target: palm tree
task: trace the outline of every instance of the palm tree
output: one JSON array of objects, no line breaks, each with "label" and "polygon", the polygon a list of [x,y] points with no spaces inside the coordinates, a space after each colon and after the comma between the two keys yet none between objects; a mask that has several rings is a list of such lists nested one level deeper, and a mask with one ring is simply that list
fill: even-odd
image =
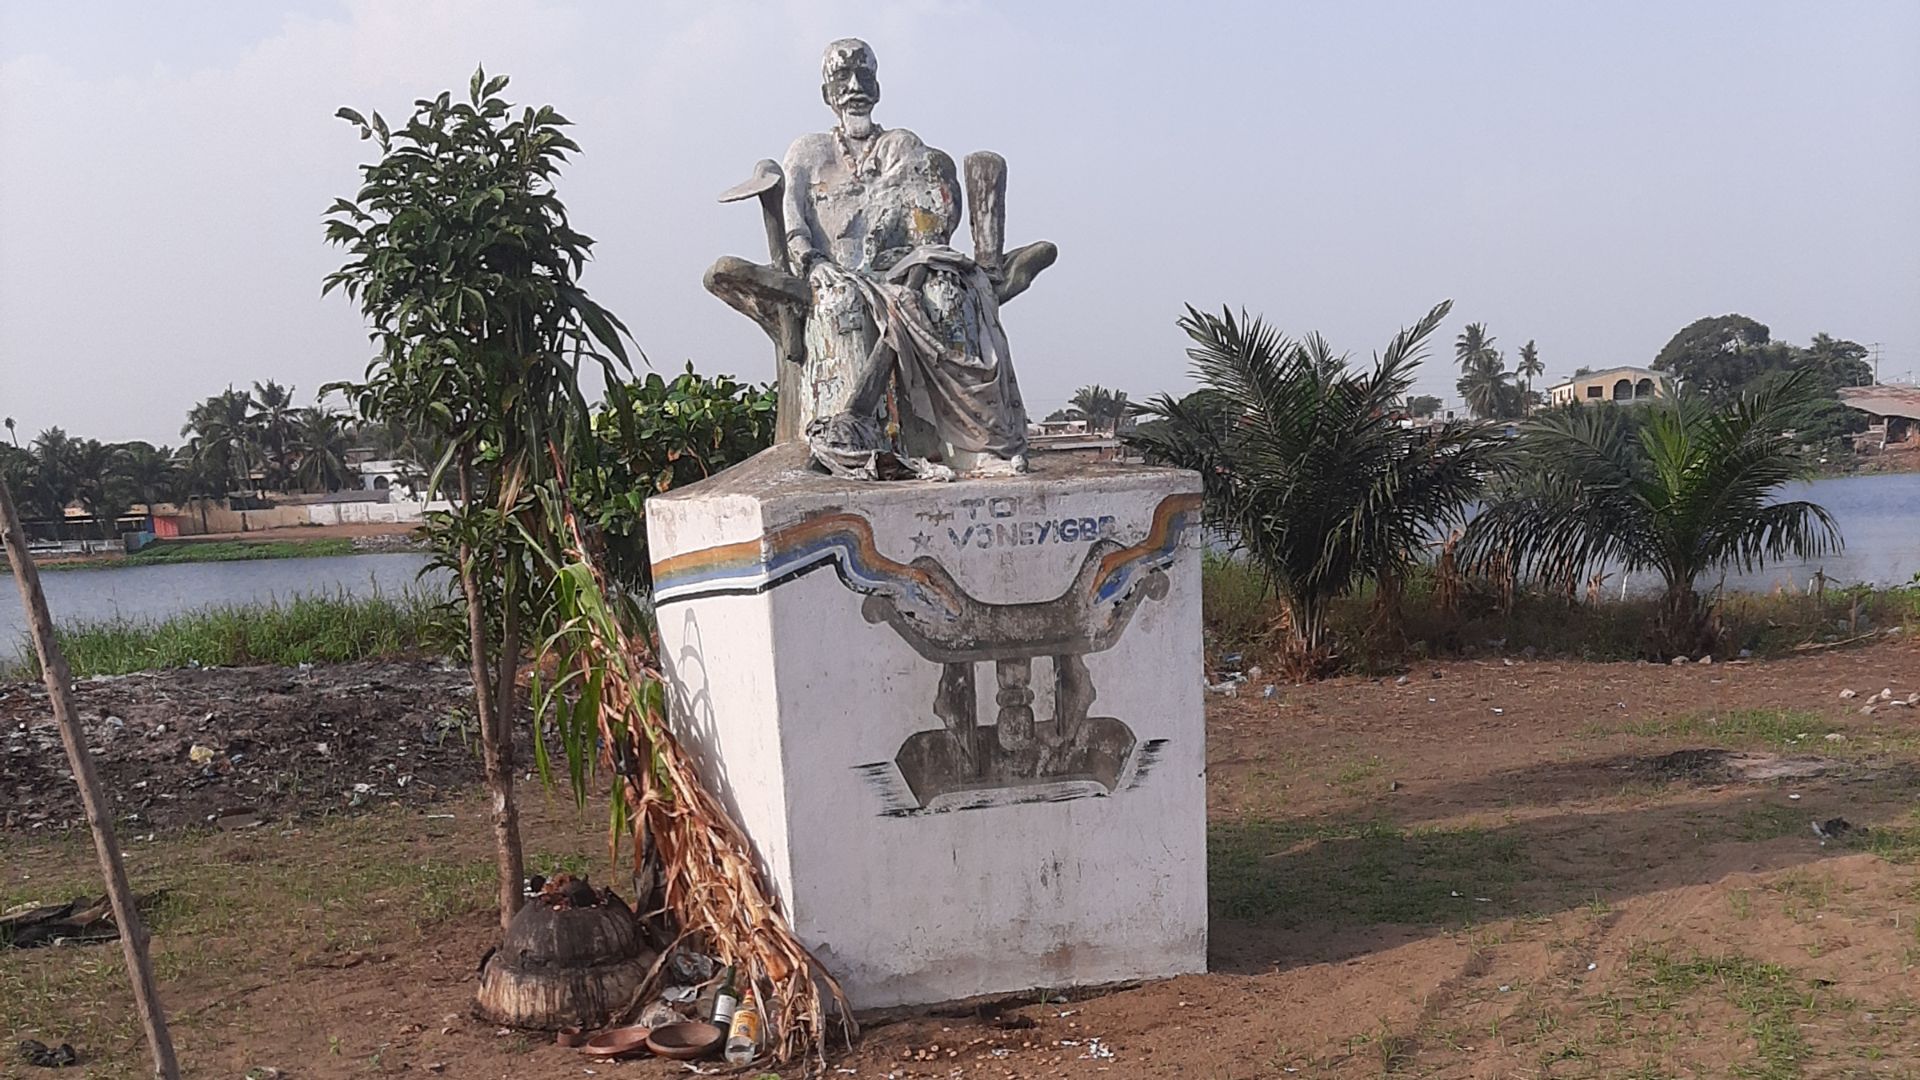
[{"label": "palm tree", "polygon": [[283,386],[270,379],[263,383],[255,381],[249,403],[248,420],[256,429],[261,461],[265,467],[269,485],[283,491],[291,483],[293,476],[295,422],[293,404],[293,387]]},{"label": "palm tree", "polygon": [[115,524],[124,511],[128,502],[127,489],[120,474],[122,452],[120,445],[103,443],[96,439],[73,440],[72,460],[76,498],[94,520],[103,538],[112,538]]},{"label": "palm tree", "polygon": [[1484,419],[1510,419],[1523,415],[1525,398],[1505,367],[1503,355],[1494,347],[1495,338],[1487,334],[1483,323],[1472,323],[1456,339],[1455,352],[1462,374],[1456,384],[1456,389],[1476,417]]},{"label": "palm tree", "polygon": [[80,445],[57,426],[44,430],[30,445],[36,461],[36,471],[40,493],[38,503],[41,509],[57,520],[63,518],[66,507],[75,501],[79,494],[79,464],[76,460]]},{"label": "palm tree", "polygon": [[205,399],[190,410],[180,435],[189,439],[187,449],[205,493],[222,495],[238,487],[244,488],[251,483],[252,466],[259,459],[259,446],[251,416],[252,404],[248,394],[230,387],[224,393]]},{"label": "palm tree", "polygon": [[1283,658],[1296,676],[1311,674],[1333,659],[1328,617],[1332,602],[1369,578],[1390,592],[1405,575],[1438,527],[1461,518],[1464,505],[1478,493],[1495,448],[1481,430],[1460,424],[1411,431],[1396,424],[1391,414],[1410,386],[1428,338],[1451,308],[1445,302],[1394,339],[1369,370],[1355,371],[1316,334],[1295,342],[1255,318],[1203,314],[1191,308],[1180,324],[1197,345],[1188,351],[1202,391],[1178,401],[1164,394],[1137,410],[1160,421],[1143,425],[1129,440],[1155,460],[1197,470],[1203,479],[1207,522],[1237,544],[1263,572],[1283,605]]},{"label": "palm tree", "polygon": [[1545,414],[1523,433],[1508,488],[1471,522],[1461,543],[1462,558],[1484,567],[1498,563],[1562,589],[1605,566],[1657,571],[1664,583],[1663,628],[1666,648],[1686,654],[1711,645],[1710,617],[1695,587],[1700,576],[1722,566],[1751,571],[1772,559],[1817,557],[1841,546],[1839,530],[1825,508],[1807,501],[1774,501],[1776,489],[1808,471],[1790,433],[1801,423],[1818,389],[1807,375],[1797,374],[1744,393],[1722,408],[1691,396],[1660,400],[1638,411],[1638,425],[1621,409],[1571,409]]},{"label": "palm tree", "polygon": [[1471,361],[1472,366],[1456,381],[1456,390],[1476,417],[1483,419],[1513,419],[1523,415],[1525,398],[1519,386],[1512,381],[1513,374],[1505,370],[1503,358],[1496,352],[1488,352]]},{"label": "palm tree", "polygon": [[1499,355],[1493,346],[1497,339],[1487,334],[1484,323],[1468,324],[1456,339],[1455,348],[1456,360],[1464,374],[1486,366]]},{"label": "palm tree", "polygon": [[1533,380],[1544,373],[1544,365],[1539,358],[1535,342],[1530,338],[1519,350],[1519,362],[1516,367],[1516,373],[1524,380],[1526,401],[1529,406],[1534,403],[1532,387]]},{"label": "palm tree", "polygon": [[120,444],[118,464],[120,477],[132,500],[145,505],[151,514],[157,504],[173,501],[180,484],[181,470],[175,452],[166,446],[158,447],[141,441]]},{"label": "palm tree", "polygon": [[304,490],[338,491],[346,484],[349,474],[345,459],[348,448],[344,414],[317,407],[297,409],[293,416],[294,429],[293,444],[296,458],[295,475]]},{"label": "palm tree", "polygon": [[15,419],[10,416],[4,417],[4,424],[7,430],[15,448],[19,448],[19,444],[17,436]]},{"label": "palm tree", "polygon": [[1116,433],[1121,423],[1131,410],[1125,391],[1116,391],[1094,384],[1080,388],[1069,401],[1068,418],[1084,420],[1092,431]]}]

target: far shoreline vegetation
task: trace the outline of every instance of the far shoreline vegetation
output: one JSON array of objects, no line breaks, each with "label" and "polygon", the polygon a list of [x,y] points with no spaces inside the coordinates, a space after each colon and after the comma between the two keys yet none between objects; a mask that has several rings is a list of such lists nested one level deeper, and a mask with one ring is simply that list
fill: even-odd
[{"label": "far shoreline vegetation", "polygon": [[180,564],[332,557],[372,553],[360,548],[350,537],[315,537],[311,538],[279,538],[268,540],[176,540],[156,541],[131,554],[99,553],[84,555],[66,555],[39,561],[40,568],[47,571],[92,570]]},{"label": "far shoreline vegetation", "polygon": [[[461,660],[463,630],[457,605],[423,586],[360,597],[331,592],[254,605],[222,605],[167,617],[61,621],[58,637],[77,678],[197,667],[274,666],[428,657]],[[1336,673],[1362,677],[1392,675],[1424,662],[1497,657],[1533,661],[1628,662],[1652,659],[1661,614],[1659,597],[1587,598],[1584,603],[1526,588],[1505,592],[1463,579],[1449,583],[1431,566],[1414,572],[1398,597],[1398,621],[1383,620],[1378,589],[1360,589],[1330,604],[1328,622],[1341,647]],[[1734,593],[1720,598],[1714,609],[1723,638],[1722,660],[1776,658],[1887,639],[1920,641],[1920,584],[1886,587],[1836,586],[1823,592]],[[1202,604],[1208,673],[1215,675],[1265,668],[1277,680],[1283,659],[1274,633],[1285,617],[1255,568],[1240,557],[1210,554],[1202,565]],[[11,656],[0,650],[0,683],[39,678],[24,638]]]}]

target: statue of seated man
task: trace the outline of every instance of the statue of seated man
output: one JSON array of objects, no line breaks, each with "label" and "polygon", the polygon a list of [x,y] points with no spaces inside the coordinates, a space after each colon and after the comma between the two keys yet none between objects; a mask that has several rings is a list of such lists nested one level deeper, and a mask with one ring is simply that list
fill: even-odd
[{"label": "statue of seated man", "polygon": [[999,317],[999,304],[1022,291],[1058,254],[1045,241],[1003,254],[1005,164],[996,154],[970,154],[965,168],[975,251],[971,257],[949,246],[962,214],[961,185],[952,159],[905,129],[882,129],[871,117],[879,96],[876,61],[870,47],[855,38],[830,44],[823,60],[822,96],[837,117],[833,130],[796,139],[781,167],[764,161],[755,178],[722,199],[758,194],[766,212],[773,266],[724,257],[707,273],[707,288],[769,329],[783,360],[799,369],[780,378],[782,438],[804,437],[822,466],[842,475],[931,477],[1020,471],[1025,468],[1026,416]]}]

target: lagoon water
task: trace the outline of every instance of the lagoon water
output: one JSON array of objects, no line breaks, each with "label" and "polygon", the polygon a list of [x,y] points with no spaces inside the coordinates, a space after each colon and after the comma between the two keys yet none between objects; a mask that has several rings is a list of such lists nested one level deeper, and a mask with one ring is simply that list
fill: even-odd
[{"label": "lagoon water", "polygon": [[[62,625],[119,618],[156,619],[201,608],[285,601],[297,595],[351,595],[394,594],[426,584],[417,578],[429,557],[411,552],[361,555],[182,564],[100,569],[43,570],[41,577],[55,621]],[[28,633],[19,595],[10,578],[0,593],[0,660],[16,656]]]},{"label": "lagoon water", "polygon": [[[1864,583],[1881,586],[1906,584],[1920,574],[1920,473],[1846,476],[1791,485],[1781,491],[1781,499],[1806,499],[1824,506],[1837,522],[1845,545],[1841,552],[1820,559],[1771,565],[1756,573],[1727,575],[1727,588],[1748,591],[1770,591],[1779,586],[1804,589],[1815,573],[1823,571],[1831,584]],[[1703,589],[1712,587],[1718,579],[1699,582]]]},{"label": "lagoon water", "polygon": [[[396,593],[416,586],[427,556],[403,553],[43,572],[42,577],[56,622],[67,624],[116,618],[155,619],[205,607],[262,603],[303,594],[351,594]],[[1766,592],[1780,586],[1803,589],[1814,573],[1823,571],[1833,584],[1903,585],[1920,573],[1920,474],[1885,474],[1829,478],[1785,488],[1783,498],[1806,498],[1825,506],[1835,516],[1845,541],[1844,551],[1823,559],[1774,565],[1753,574],[1728,574],[1728,588]],[[0,657],[11,658],[25,640],[25,623],[17,592],[10,583],[0,590]],[[1656,584],[1644,573],[1625,583],[1634,592]],[[1703,590],[1715,586],[1716,579],[1700,581]]]}]

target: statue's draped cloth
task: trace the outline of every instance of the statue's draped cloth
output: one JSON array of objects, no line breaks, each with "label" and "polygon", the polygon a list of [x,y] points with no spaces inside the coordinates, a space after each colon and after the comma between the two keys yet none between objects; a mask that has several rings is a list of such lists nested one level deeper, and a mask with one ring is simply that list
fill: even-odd
[{"label": "statue's draped cloth", "polygon": [[[939,438],[956,450],[1011,458],[1026,452],[1025,412],[1012,367],[991,279],[970,257],[946,245],[922,245],[880,275],[823,263],[819,268],[829,283],[843,285],[859,293],[879,332],[868,360],[868,370],[878,372],[894,367],[898,374],[903,410],[930,420]],[[955,289],[953,303],[939,305],[950,314],[935,320],[922,294],[939,289]]]}]

